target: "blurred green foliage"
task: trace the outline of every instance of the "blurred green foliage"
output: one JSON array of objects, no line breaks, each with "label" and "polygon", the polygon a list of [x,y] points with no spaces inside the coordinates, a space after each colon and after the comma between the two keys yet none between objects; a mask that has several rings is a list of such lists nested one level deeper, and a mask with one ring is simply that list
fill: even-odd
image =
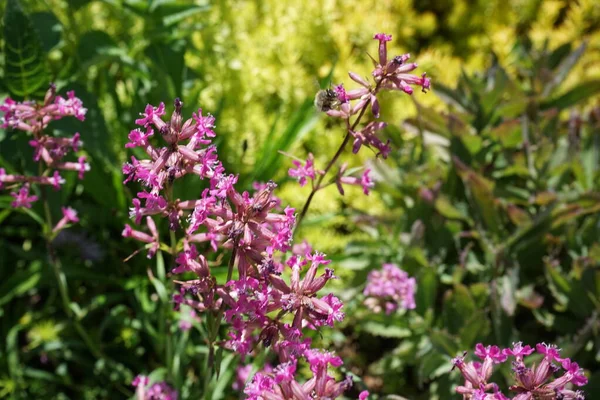
[{"label": "blurred green foliage", "polygon": [[[368,386],[374,393],[397,393],[413,399],[446,399],[459,378],[449,373],[449,359],[479,341],[507,345],[513,340],[555,342],[593,374],[588,390],[591,399],[600,394],[598,375],[599,234],[600,78],[600,7],[596,1],[483,0],[411,1],[307,1],[43,0],[0,0],[3,15],[0,93],[17,99],[42,97],[49,81],[56,81],[61,91],[74,90],[89,110],[85,122],[63,120],[50,125],[56,135],[80,132],[93,167],[82,183],[70,176],[65,189],[49,198],[56,218],[63,203],[80,210],[81,223],[65,232],[56,243],[69,289],[73,318],[65,314],[37,222],[22,212],[10,208],[10,195],[0,192],[0,396],[17,398],[126,398],[133,394],[129,384],[138,372],[171,382],[186,399],[201,396],[207,349],[202,342],[204,324],[170,311],[170,260],[147,261],[141,254],[123,262],[138,246],[120,237],[132,193],[122,184],[120,165],[129,158],[124,146],[136,115],[147,105],[182,97],[186,115],[200,106],[217,117],[218,149],[227,170],[240,173],[240,187],[250,188],[252,182],[273,179],[283,184],[281,197],[298,208],[308,193],[285,181],[290,162],[279,150],[302,156],[311,150],[321,163],[329,158],[343,137],[340,128],[315,113],[311,101],[318,87],[346,80],[347,70],[369,75],[372,29],[393,34],[396,52],[410,52],[434,80],[434,93],[413,98],[382,97],[382,118],[391,124],[387,132],[397,150],[387,162],[371,161],[380,178],[376,191],[367,199],[350,190],[343,199],[332,190],[323,192],[301,233],[335,258],[340,295],[347,300],[347,317],[340,334],[329,331],[319,339],[341,353],[348,371],[364,379],[356,389]],[[369,314],[360,304],[360,294],[367,272],[385,262],[395,262],[417,277],[419,287],[416,312],[386,317]],[[35,172],[25,134],[0,131],[0,166],[11,172]],[[232,398],[231,382],[238,359],[224,353],[220,378],[209,383],[213,399]],[[177,328],[178,319],[193,320],[194,329],[184,333]],[[192,181],[180,197],[192,197],[201,187]],[[373,155],[365,153],[353,163],[360,164]],[[83,325],[89,341],[76,329]]]}]

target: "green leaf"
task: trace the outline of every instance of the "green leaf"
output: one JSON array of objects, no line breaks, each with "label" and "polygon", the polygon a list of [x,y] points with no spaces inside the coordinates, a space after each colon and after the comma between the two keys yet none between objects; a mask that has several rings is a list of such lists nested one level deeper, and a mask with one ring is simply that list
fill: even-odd
[{"label": "green leaf", "polygon": [[0,293],[2,294],[0,298],[0,306],[8,302],[15,297],[25,294],[31,289],[37,286],[41,279],[42,278],[41,263],[35,262],[30,265],[28,269],[19,269],[12,274],[6,281],[4,281],[0,287]]},{"label": "green leaf", "polygon": [[39,34],[43,48],[46,53],[53,49],[60,42],[63,28],[60,22],[52,12],[35,12],[30,17],[35,28]]},{"label": "green leaf", "polygon": [[452,157],[458,174],[463,181],[465,185],[469,190],[472,199],[486,228],[495,233],[499,233],[502,227],[501,220],[497,207],[493,191],[494,189],[494,183],[485,178],[470,168],[457,157]]},{"label": "green leaf", "polygon": [[49,75],[42,48],[42,43],[31,21],[24,12],[18,0],[7,0],[4,18],[4,32],[5,84],[10,94],[18,98],[43,97],[50,81]]},{"label": "green leaf", "polygon": [[600,80],[595,80],[582,83],[558,97],[541,103],[540,108],[542,111],[554,108],[558,108],[560,110],[565,109],[574,105],[595,95],[600,92]]},{"label": "green leaf", "polygon": [[485,312],[479,311],[472,314],[465,324],[460,330],[459,335],[462,347],[468,349],[473,348],[477,342],[484,339],[490,333],[491,324]]},{"label": "green leaf", "polygon": [[423,268],[417,280],[419,284],[416,297],[417,312],[422,315],[434,306],[437,293],[437,276],[436,271],[432,268]]},{"label": "green leaf", "polygon": [[174,4],[172,5],[160,7],[160,12],[164,26],[167,27],[174,25],[189,17],[208,11],[210,9],[210,5],[202,5],[180,4]]},{"label": "green leaf", "polygon": [[548,286],[555,298],[561,305],[566,306],[568,302],[568,297],[572,290],[571,284],[569,282],[560,272],[558,268],[553,265],[549,261],[546,264],[546,274],[548,281]]},{"label": "green leaf", "polygon": [[262,156],[257,162],[254,169],[254,173],[252,177],[252,181],[265,181],[272,179],[277,170],[282,164],[283,155],[279,151],[287,151],[296,140],[300,140],[315,124],[317,120],[312,99],[307,99],[297,110],[292,117],[286,129],[277,136],[274,129],[265,142],[260,152]]},{"label": "green leaf", "polygon": [[472,315],[476,310],[476,305],[467,287],[461,284],[456,284],[454,290],[447,292],[444,298],[444,303],[443,316],[445,323],[445,327],[452,333],[458,333],[465,323]]},{"label": "green leaf", "polygon": [[585,50],[587,46],[587,42],[585,42],[574,51],[570,53],[566,59],[563,59],[552,79],[544,88],[542,94],[543,97],[550,95],[553,91],[560,83],[564,81],[568,74],[578,61],[581,57]]},{"label": "green leaf", "polygon": [[419,364],[418,374],[419,378],[419,382],[422,384],[427,381],[446,374],[449,373],[453,366],[449,358],[439,353],[431,352],[424,356]]},{"label": "green leaf", "polygon": [[410,329],[404,328],[397,325],[391,324],[391,325],[380,322],[373,321],[369,321],[361,325],[363,330],[375,336],[390,338],[403,338],[411,336],[411,332]]},{"label": "green leaf", "polygon": [[432,344],[438,352],[445,354],[451,357],[455,357],[461,350],[460,344],[456,342],[458,341],[446,332],[440,331],[435,331],[431,333],[430,338]]}]

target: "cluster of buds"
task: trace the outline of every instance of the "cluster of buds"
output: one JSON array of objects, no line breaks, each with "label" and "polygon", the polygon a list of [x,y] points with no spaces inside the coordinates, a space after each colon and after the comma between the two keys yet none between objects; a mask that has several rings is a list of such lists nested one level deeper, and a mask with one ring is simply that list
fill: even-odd
[{"label": "cluster of buds", "polygon": [[176,390],[170,387],[167,383],[162,381],[151,384],[148,377],[143,375],[139,375],[133,380],[132,384],[136,389],[136,400],[177,400],[178,394]]},{"label": "cluster of buds", "polygon": [[[498,346],[485,346],[477,344],[474,354],[484,362],[464,362],[466,354],[452,360],[454,367],[458,368],[465,379],[465,384],[457,387],[456,391],[466,400],[532,400],[536,399],[551,400],[581,400],[585,398],[583,392],[571,389],[570,386],[584,386],[588,381],[579,365],[569,359],[560,357],[560,351],[556,346],[543,343],[536,345],[535,349],[528,345],[523,346],[521,342],[513,343],[513,347],[501,350]],[[512,360],[512,367],[514,384],[509,387],[510,391],[515,393],[514,397],[509,397],[502,393],[496,383],[489,381],[492,375],[494,365],[507,362],[510,356]],[[528,367],[523,359],[535,352],[543,357],[537,366],[533,364]]]},{"label": "cluster of buds", "polygon": [[14,189],[11,195],[14,199],[11,205],[16,208],[21,207],[30,208],[33,202],[38,201],[38,196],[29,193],[33,185],[50,185],[57,191],[65,181],[58,171],[77,171],[79,179],[83,179],[84,173],[90,169],[85,156],[78,157],[76,161],[65,161],[65,158],[70,151],[77,152],[82,144],[79,133],[75,133],[72,137],[55,137],[48,135],[45,131],[50,122],[72,115],[83,122],[87,110],[83,106],[81,100],[76,97],[73,91],[67,92],[67,99],[56,94],[56,87],[52,84],[47,92],[44,100],[41,104],[31,101],[18,102],[10,98],[5,99],[4,103],[0,106],[0,111],[4,113],[1,126],[5,129],[13,129],[29,132],[34,137],[28,142],[33,148],[33,160],[40,163],[46,168],[39,176],[30,176],[14,174],[8,174],[5,169],[0,168],[0,189],[8,188]]},{"label": "cluster of buds", "polygon": [[363,294],[367,297],[365,301],[366,306],[373,311],[378,313],[384,310],[387,315],[399,309],[414,309],[416,305],[414,297],[416,289],[416,281],[400,268],[393,264],[384,264],[381,270],[374,270],[369,273]]},{"label": "cluster of buds", "polygon": [[[149,232],[126,225],[122,235],[143,242],[150,258],[160,249],[176,249],[173,274],[185,274],[186,280],[178,280],[179,290],[172,298],[177,310],[183,305],[192,309],[195,316],[208,311],[222,316],[230,328],[227,339],[222,345],[243,356],[251,354],[257,345],[271,346],[277,354],[281,365],[290,365],[311,351],[311,340],[303,336],[303,328],[316,329],[325,325],[330,326],[344,318],[341,301],[331,294],[322,295],[318,293],[334,275],[332,269],[320,267],[330,264],[324,255],[302,245],[292,247],[292,236],[296,217],[294,208],[281,208],[280,200],[274,197],[275,183],[255,184],[255,194],[236,191],[237,176],[226,173],[210,140],[215,136],[213,116],[203,116],[200,110],[184,122],[181,115],[182,103],[177,98],[170,121],[164,121],[165,107],[162,103],[157,107],[149,105],[136,123],[143,128],[130,131],[128,147],[142,147],[149,158],[141,160],[132,157],[131,162],[124,165],[125,182],[138,181],[146,188],[134,198],[130,215],[137,225],[144,219]],[[173,185],[188,173],[208,182],[199,198],[183,200],[173,196]],[[211,271],[207,258],[199,248],[209,251],[231,250],[227,282],[218,283]],[[167,220],[169,227],[179,238],[175,246],[163,243],[157,224],[160,218]],[[161,147],[151,143],[157,132],[165,142]],[[345,384],[336,389],[340,393]]]}]

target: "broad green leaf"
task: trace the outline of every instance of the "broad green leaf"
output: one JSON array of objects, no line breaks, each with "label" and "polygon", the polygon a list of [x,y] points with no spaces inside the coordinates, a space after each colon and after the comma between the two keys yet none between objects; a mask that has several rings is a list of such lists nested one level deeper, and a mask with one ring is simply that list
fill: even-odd
[{"label": "broad green leaf", "polygon": [[443,216],[447,218],[465,221],[470,223],[471,222],[468,217],[467,217],[459,210],[451,204],[447,196],[441,195],[436,198],[434,205],[435,209]]},{"label": "broad green leaf", "polygon": [[494,183],[483,177],[463,163],[459,158],[453,157],[455,167],[457,172],[470,192],[472,199],[476,206],[481,219],[484,223],[486,228],[495,233],[499,233],[502,229],[502,225],[493,191],[494,189]]},{"label": "broad green leaf", "polygon": [[444,304],[443,313],[444,325],[450,332],[454,334],[458,333],[465,323],[472,315],[476,310],[476,305],[467,287],[461,284],[455,284],[454,289],[446,293],[444,297]]},{"label": "broad green leaf", "polygon": [[476,343],[484,339],[490,332],[491,324],[485,312],[481,311],[477,311],[470,316],[465,322],[459,333],[460,341],[463,348],[468,349],[473,348]]},{"label": "broad green leaf", "polygon": [[39,34],[43,46],[44,52],[48,52],[58,45],[61,39],[63,28],[60,22],[52,12],[37,12],[30,15],[33,25]]},{"label": "broad green leaf", "polygon": [[453,366],[449,357],[443,355],[435,352],[432,352],[425,355],[420,361],[418,372],[419,380],[421,384],[428,381],[445,374],[449,373]]},{"label": "broad green leaf", "polygon": [[50,83],[50,78],[42,48],[42,43],[30,19],[24,12],[18,0],[7,0],[4,16],[4,36],[5,84],[11,95],[20,98],[43,97]]},{"label": "broad green leaf", "polygon": [[422,315],[423,315],[430,309],[434,307],[435,301],[437,294],[437,275],[435,269],[430,267],[431,268],[423,268],[417,278],[418,288],[416,295],[416,300],[417,312]]},{"label": "broad green leaf", "polygon": [[158,12],[162,17],[163,25],[167,27],[174,25],[189,17],[206,12],[210,9],[209,5],[181,4],[171,4],[173,5],[163,6],[159,7]]},{"label": "broad green leaf", "polygon": [[450,357],[455,357],[458,353],[465,349],[461,349],[460,345],[454,337],[443,331],[436,330],[431,333],[429,337],[433,346],[435,347],[437,351]]}]

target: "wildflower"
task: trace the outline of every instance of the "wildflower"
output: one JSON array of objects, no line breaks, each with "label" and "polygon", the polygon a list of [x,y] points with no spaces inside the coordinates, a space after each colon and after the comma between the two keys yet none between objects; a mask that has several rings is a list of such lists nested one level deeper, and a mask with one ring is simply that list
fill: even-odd
[{"label": "wildflower", "polygon": [[151,236],[145,233],[137,230],[133,230],[130,225],[126,224],[122,234],[123,237],[130,237],[142,242],[147,243],[146,247],[148,248],[148,258],[152,258],[154,256],[160,245],[160,241],[158,231],[155,224],[153,219],[150,217],[146,218],[147,225],[151,233]]},{"label": "wildflower", "polygon": [[289,176],[297,178],[300,185],[302,188],[307,182],[307,178],[313,180],[315,179],[314,160],[312,153],[309,153],[308,157],[305,164],[297,160],[293,160],[292,162],[296,167],[296,169],[290,168],[288,171]]},{"label": "wildflower", "polygon": [[76,97],[73,91],[68,92],[66,98],[56,94],[56,87],[52,84],[46,94],[44,101],[40,104],[30,101],[19,102],[7,97],[0,106],[0,112],[4,113],[1,120],[1,127],[28,132],[34,137],[28,142],[33,149],[32,159],[47,168],[40,176],[30,176],[7,174],[5,170],[0,170],[0,190],[4,187],[6,183],[25,183],[17,192],[10,193],[14,198],[13,207],[31,207],[31,203],[37,200],[37,196],[27,196],[31,184],[50,185],[57,191],[66,182],[59,174],[58,170],[77,171],[79,179],[83,179],[83,174],[91,169],[84,156],[79,156],[77,162],[63,160],[71,151],[77,152],[81,145],[80,134],[76,133],[71,137],[53,137],[44,132],[50,122],[56,120],[71,116],[83,121],[87,110],[83,106],[81,100]]},{"label": "wildflower", "polygon": [[[453,358],[453,365],[458,368],[465,379],[465,384],[457,388],[457,393],[462,394],[464,399],[482,399],[486,400],[501,399],[508,399],[508,397],[499,391],[497,383],[489,382],[492,372],[493,365],[506,362],[509,356],[514,358],[512,365],[514,384],[509,387],[510,391],[518,394],[512,398],[516,400],[541,399],[555,400],[562,399],[574,399],[583,400],[585,395],[580,391],[574,391],[566,387],[570,385],[581,386],[587,384],[587,379],[577,364],[568,358],[561,358],[559,349],[555,346],[543,343],[536,345],[535,351],[544,356],[542,360],[536,367],[535,363],[529,367],[525,363],[524,358],[535,352],[530,346],[523,346],[521,342],[513,343],[512,349],[506,349],[502,350],[496,346],[485,346],[477,343],[475,354],[483,360],[483,364],[464,361],[466,351],[462,357]],[[553,377],[562,369],[552,361],[559,361],[564,371],[561,377]]]},{"label": "wildflower", "polygon": [[29,185],[25,184],[16,192],[12,192],[11,195],[15,200],[10,205],[15,208],[22,207],[27,208],[31,208],[31,203],[37,201],[38,197],[35,195],[29,195]]},{"label": "wildflower", "polygon": [[304,358],[309,364],[313,376],[308,381],[301,383],[297,381],[296,374],[298,360],[292,360],[282,363],[270,372],[262,371],[256,374],[243,390],[249,400],[269,399],[274,400],[303,400],[315,398],[322,399],[336,399],[353,384],[349,377],[338,382],[329,374],[328,367],[339,367],[342,363],[341,359],[331,353],[318,350],[305,351]]},{"label": "wildflower", "polygon": [[353,185],[357,186],[361,186],[365,195],[368,195],[370,191],[375,185],[370,176],[371,169],[366,169],[360,177],[344,175],[347,165],[345,162],[340,169],[336,181],[337,188],[341,195],[345,195],[344,194],[343,184]]},{"label": "wildflower", "polygon": [[177,400],[178,394],[176,390],[172,388],[165,382],[156,382],[150,385],[148,376],[138,375],[132,382],[132,386],[136,387],[136,400]]},{"label": "wildflower", "polygon": [[[286,258],[285,253],[292,249],[292,234],[296,219],[295,209],[281,206],[281,200],[272,195],[277,185],[273,182],[254,185],[255,193],[239,192],[236,187],[238,177],[225,171],[218,159],[216,148],[209,143],[214,135],[214,117],[203,117],[200,110],[185,122],[181,114],[182,102],[174,100],[175,109],[168,121],[164,119],[166,112],[162,102],[157,108],[149,104],[136,123],[142,127],[130,132],[128,147],[141,147],[148,156],[143,159],[131,158],[131,162],[124,165],[125,182],[138,181],[145,187],[132,201],[130,216],[137,225],[145,218],[149,233],[126,225],[122,234],[142,242],[148,250],[148,257],[152,257],[162,246],[155,218],[167,218],[171,230],[182,235],[177,247],[183,249],[175,256],[174,274],[193,273],[193,279],[178,281],[179,291],[172,296],[175,309],[180,310],[182,305],[191,308],[193,313],[212,312],[222,316],[230,328],[222,345],[243,356],[250,353],[259,343],[272,347],[279,356],[281,364],[270,376],[257,374],[255,390],[272,385],[281,385],[285,393],[291,389],[295,372],[295,362],[310,350],[311,340],[302,336],[303,328],[313,329],[339,321],[344,317],[341,301],[331,294],[317,294],[329,280],[335,278],[330,268],[318,275],[319,268],[330,263],[321,252],[308,252],[310,246],[302,245],[301,254]],[[231,250],[230,268],[238,267],[236,278],[220,284],[213,276],[206,257],[199,249],[204,242],[212,251]],[[174,199],[172,187],[187,173],[209,181],[207,187],[196,199]],[[305,166],[299,163],[293,172],[300,179],[315,178],[315,172],[310,154]],[[348,385],[332,383],[320,369],[322,392],[335,395]],[[184,330],[191,328],[189,319],[181,319],[180,328]],[[285,267],[291,270],[289,282],[281,276]],[[161,137],[167,145],[156,144]]]},{"label": "wildflower", "polygon": [[368,298],[365,302],[368,307],[376,312],[380,312],[383,308],[387,315],[399,308],[406,309],[413,309],[416,307],[414,298],[416,286],[416,282],[414,278],[409,277],[407,273],[393,264],[384,264],[382,270],[371,271],[368,276],[366,286],[363,293]]},{"label": "wildflower", "polygon": [[69,223],[76,223],[80,220],[77,216],[77,211],[69,207],[62,207],[62,210],[63,216],[55,226],[53,229],[53,232],[57,232],[61,230]]},{"label": "wildflower", "polygon": [[391,150],[389,146],[389,140],[384,144],[376,134],[376,132],[381,130],[387,126],[387,124],[383,122],[371,122],[358,132],[353,131],[349,131],[355,139],[353,145],[353,153],[357,154],[363,144],[375,148],[379,151],[377,155],[381,155],[383,158],[387,158]]}]

